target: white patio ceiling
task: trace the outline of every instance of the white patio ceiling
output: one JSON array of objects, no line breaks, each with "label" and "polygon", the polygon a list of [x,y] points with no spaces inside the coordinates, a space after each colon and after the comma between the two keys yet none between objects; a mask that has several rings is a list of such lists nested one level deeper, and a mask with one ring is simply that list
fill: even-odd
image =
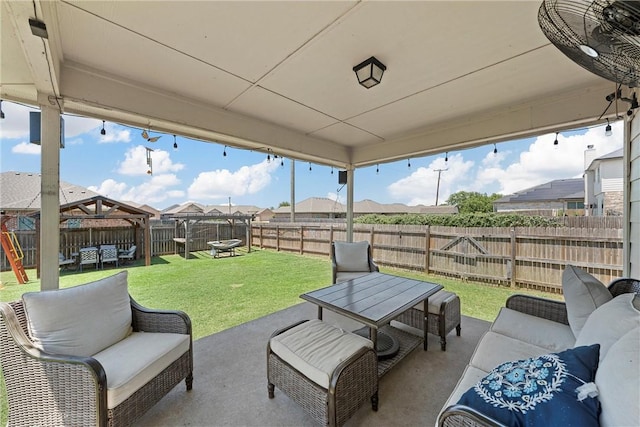
[{"label": "white patio ceiling", "polygon": [[[545,38],[536,23],[540,1],[397,2],[351,1],[286,2],[202,1],[35,1],[2,1],[0,81],[0,97],[37,106],[37,92],[59,95],[64,101],[64,111],[168,133],[253,149],[272,149],[275,154],[338,167],[357,167],[593,124],[607,105],[605,98],[616,86],[572,63]],[[388,67],[380,85],[368,90],[358,85],[352,67],[373,54]],[[36,17],[46,23],[49,37],[46,41],[31,34],[27,19]]]}]

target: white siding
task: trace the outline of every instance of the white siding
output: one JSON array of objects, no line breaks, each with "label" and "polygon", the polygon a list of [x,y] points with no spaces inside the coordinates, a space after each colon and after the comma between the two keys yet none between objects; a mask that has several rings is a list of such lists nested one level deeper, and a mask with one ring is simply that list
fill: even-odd
[{"label": "white siding", "polygon": [[623,178],[621,177],[622,178],[610,179],[603,179],[601,185],[601,192],[623,191],[624,186],[623,185]]},{"label": "white siding", "polygon": [[629,243],[625,249],[628,255],[627,265],[625,266],[625,274],[631,277],[640,278],[640,119],[637,115],[631,122],[629,139],[630,141],[630,149],[625,154],[625,161],[628,161],[630,185],[627,189],[628,217],[628,225],[626,238]]}]

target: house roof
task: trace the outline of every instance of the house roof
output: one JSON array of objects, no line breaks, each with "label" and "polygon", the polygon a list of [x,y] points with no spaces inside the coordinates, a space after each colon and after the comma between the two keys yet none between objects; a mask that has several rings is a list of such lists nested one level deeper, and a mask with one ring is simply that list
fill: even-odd
[{"label": "house roof", "polygon": [[496,200],[493,204],[508,203],[534,202],[545,201],[551,201],[575,199],[584,199],[584,182],[582,178],[577,178],[573,179],[564,179],[556,180],[523,190]]},{"label": "house roof", "polygon": [[[398,203],[388,204],[382,204],[369,199],[354,202],[354,213],[359,214],[371,214],[375,213],[382,214],[426,213],[435,214],[444,214],[457,213],[458,209],[454,206],[440,205],[442,206],[423,206],[425,205],[410,206]],[[346,205],[328,198],[311,197],[295,204],[295,213],[327,213],[346,212]],[[281,206],[273,211],[277,214],[289,214],[291,211],[290,206]]]},{"label": "house roof", "polygon": [[[0,208],[10,210],[35,211],[40,210],[41,196],[41,175],[36,173],[8,171],[0,173]],[[84,187],[60,181],[59,185],[60,191],[60,204],[63,205],[91,198],[100,195]]]},{"label": "house roof", "polygon": [[[606,95],[610,94],[614,85],[571,61],[544,36],[537,21],[541,1],[410,1],[279,1],[257,2],[227,1],[61,1],[35,0],[0,2],[0,36],[4,53],[0,65],[0,94],[2,98],[38,107],[40,94],[64,99],[64,112],[121,123],[159,133],[172,134],[339,167],[359,167],[559,131],[597,123],[614,116],[612,111],[601,117]],[[352,67],[374,54],[387,68],[380,84],[368,90],[358,84]],[[48,39],[33,36],[27,18],[37,18],[46,25]]]},{"label": "house roof", "polygon": [[602,161],[614,160],[618,159],[622,160],[623,156],[623,148],[619,149],[611,152],[597,158],[593,159],[589,165],[586,170],[595,170]]}]

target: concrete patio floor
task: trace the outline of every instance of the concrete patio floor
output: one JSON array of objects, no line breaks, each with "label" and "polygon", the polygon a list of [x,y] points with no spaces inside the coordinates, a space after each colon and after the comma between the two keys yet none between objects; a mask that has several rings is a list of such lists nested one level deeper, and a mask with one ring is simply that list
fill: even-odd
[{"label": "concrete patio floor", "polygon": [[[145,426],[308,426],[317,425],[299,406],[276,388],[275,399],[268,399],[266,375],[266,344],[273,331],[301,319],[316,318],[317,307],[306,302],[204,338],[194,341],[194,380],[193,391],[186,393],[184,383],[177,386],[141,419],[136,425]],[[441,351],[438,336],[429,336],[429,350],[424,352],[421,345],[379,380],[379,410],[374,413],[369,405],[365,405],[348,421],[347,426],[385,426],[434,425],[439,411],[454,387],[481,336],[489,327],[489,322],[462,316],[462,337],[457,337],[454,332],[448,336],[446,353]],[[362,325],[325,310],[324,320],[350,330],[356,329]]]}]

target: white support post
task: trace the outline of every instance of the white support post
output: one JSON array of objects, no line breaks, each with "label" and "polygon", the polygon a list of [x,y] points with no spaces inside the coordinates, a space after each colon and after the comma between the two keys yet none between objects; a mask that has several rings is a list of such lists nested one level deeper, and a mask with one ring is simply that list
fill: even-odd
[{"label": "white support post", "polygon": [[51,100],[46,94],[39,94],[38,100],[41,111],[41,191],[40,266],[41,290],[51,290],[59,288],[59,262],[58,258],[60,237],[60,199],[59,195],[61,118],[62,99]]}]

